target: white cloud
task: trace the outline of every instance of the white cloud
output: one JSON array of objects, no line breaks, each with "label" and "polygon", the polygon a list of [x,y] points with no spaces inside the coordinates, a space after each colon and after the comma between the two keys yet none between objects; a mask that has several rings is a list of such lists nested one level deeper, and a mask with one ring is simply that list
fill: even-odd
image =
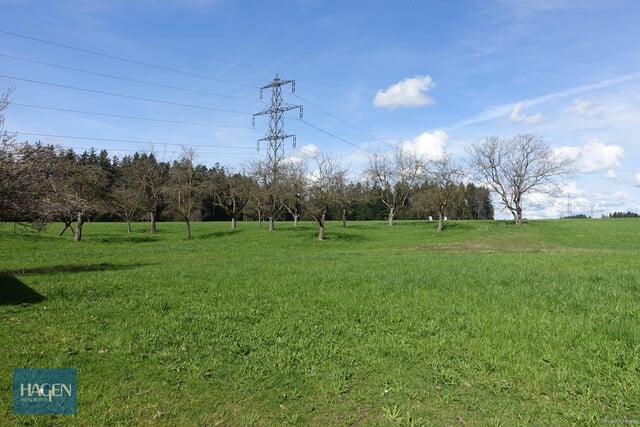
[{"label": "white cloud", "polygon": [[594,140],[580,147],[570,146],[561,147],[554,150],[556,154],[576,161],[580,172],[587,173],[591,173],[603,170],[608,170],[607,175],[615,174],[614,169],[620,167],[621,163],[621,159],[624,153],[624,147],[617,145],[608,145],[598,141]]},{"label": "white cloud", "polygon": [[424,156],[427,160],[440,160],[445,153],[445,146],[449,136],[446,132],[437,129],[434,133],[424,132],[412,141],[407,141],[402,143],[402,150],[415,154]]},{"label": "white cloud", "polygon": [[618,85],[625,82],[640,79],[640,73],[636,72],[609,79],[594,83],[571,88],[547,94],[537,97],[525,100],[515,104],[511,103],[498,105],[488,108],[481,112],[469,118],[460,121],[451,126],[452,129],[460,128],[501,118],[511,113],[517,105],[521,103],[525,107],[529,107],[563,99],[572,96]]},{"label": "white cloud", "polygon": [[285,161],[292,163],[302,163],[319,155],[321,151],[319,147],[314,144],[307,144],[298,148],[290,155],[286,157]]},{"label": "white cloud", "polygon": [[378,90],[373,101],[374,107],[393,109],[400,107],[419,107],[434,104],[434,99],[426,95],[426,92],[432,89],[436,85],[428,74],[424,76],[417,76],[413,78],[407,78],[389,87],[385,90]]},{"label": "white cloud", "polygon": [[636,172],[634,177],[635,179],[635,186],[640,187],[640,171],[638,172]]},{"label": "white cloud", "polygon": [[580,115],[585,115],[592,109],[592,105],[590,102],[583,100],[579,99],[575,99],[571,111]]},{"label": "white cloud", "polygon": [[515,104],[510,114],[509,121],[514,122],[523,122],[527,124],[535,124],[540,122],[543,120],[543,116],[540,112],[533,115],[528,116],[521,113],[521,112],[524,107],[524,103],[520,102]]},{"label": "white cloud", "polygon": [[301,147],[297,150],[301,157],[304,158],[312,158],[316,156],[320,153],[320,148],[314,144],[308,144]]},{"label": "white cloud", "polygon": [[620,167],[621,159],[624,153],[623,147],[616,145],[607,145],[598,141],[593,141],[583,146],[581,156],[581,167],[583,171],[587,173],[607,169]]},{"label": "white cloud", "polygon": [[609,179],[613,179],[617,178],[617,175],[615,170],[613,169],[608,169],[603,176],[604,178]]}]

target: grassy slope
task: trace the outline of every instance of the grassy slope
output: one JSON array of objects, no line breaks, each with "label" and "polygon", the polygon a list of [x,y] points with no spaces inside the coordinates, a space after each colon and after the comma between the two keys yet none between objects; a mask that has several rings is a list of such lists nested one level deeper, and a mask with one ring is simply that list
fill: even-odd
[{"label": "grassy slope", "polygon": [[[637,220],[595,220],[591,221],[533,221],[519,228],[502,222],[450,222],[444,233],[435,234],[433,222],[401,222],[391,229],[382,223],[351,223],[346,230],[330,223],[327,242],[317,242],[312,224],[303,224],[295,230],[283,222],[273,234],[245,222],[234,232],[221,223],[196,223],[193,241],[184,241],[182,224],[160,224],[160,235],[148,237],[145,224],[137,225],[128,237],[123,224],[87,224],[85,241],[76,244],[56,237],[54,228],[43,235],[14,234],[10,226],[0,228],[0,265],[4,283],[19,281],[46,298],[37,304],[0,304],[0,418],[5,424],[150,425],[267,425],[285,423],[337,425],[426,424],[512,425],[517,424],[598,424],[603,420],[640,420],[640,268],[636,260],[640,243]],[[11,401],[11,369],[15,367],[77,367],[79,374],[79,413],[76,417],[12,416]]]}]

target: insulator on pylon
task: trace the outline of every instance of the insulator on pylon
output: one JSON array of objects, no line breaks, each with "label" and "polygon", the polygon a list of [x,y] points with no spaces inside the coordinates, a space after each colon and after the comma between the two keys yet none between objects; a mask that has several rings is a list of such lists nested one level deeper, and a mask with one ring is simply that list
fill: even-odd
[{"label": "insulator on pylon", "polygon": [[296,137],[294,134],[292,138],[293,142],[292,141],[293,148],[296,148]]},{"label": "insulator on pylon", "polygon": [[300,106],[299,111],[299,118],[302,119],[303,117],[303,106]]}]

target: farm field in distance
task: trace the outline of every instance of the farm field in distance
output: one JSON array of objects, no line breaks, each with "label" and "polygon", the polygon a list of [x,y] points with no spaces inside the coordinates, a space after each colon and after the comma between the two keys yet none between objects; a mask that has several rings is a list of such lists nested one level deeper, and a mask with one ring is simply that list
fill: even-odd
[{"label": "farm field in distance", "polygon": [[[136,223],[130,236],[124,223],[86,223],[82,242],[57,237],[58,223],[39,234],[0,224],[0,425],[157,425],[161,426],[272,425],[601,425],[605,423],[640,423],[640,220],[634,219],[534,220],[520,226],[500,221],[448,221],[443,233],[436,233],[436,222],[398,221],[393,228],[381,222],[328,223],[325,242],[317,241],[315,224],[278,222],[273,233],[253,222],[241,222],[235,231],[226,223],[192,223],[192,241],[185,240],[183,223],[158,223],[158,235],[150,236],[147,223]],[[78,369],[78,415],[13,415],[12,410],[12,368],[61,367]]]}]

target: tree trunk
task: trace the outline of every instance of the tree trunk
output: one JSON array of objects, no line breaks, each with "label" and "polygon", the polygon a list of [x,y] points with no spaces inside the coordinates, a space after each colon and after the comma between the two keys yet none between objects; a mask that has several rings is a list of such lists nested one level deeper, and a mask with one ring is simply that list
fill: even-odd
[{"label": "tree trunk", "polygon": [[440,232],[443,230],[443,215],[442,210],[439,210],[438,213],[438,226],[437,231]]},{"label": "tree trunk", "polygon": [[522,213],[520,208],[514,208],[510,209],[512,214],[514,218],[514,221],[516,225],[521,225],[522,223]]},{"label": "tree trunk", "polygon": [[235,217],[232,217],[231,222],[231,227],[232,229],[236,229],[237,227],[237,221]]},{"label": "tree trunk", "polygon": [[156,212],[152,211],[150,213],[150,234],[152,234],[152,235],[156,234],[156,218],[155,213]]},{"label": "tree trunk", "polygon": [[299,214],[297,213],[293,213],[293,226],[296,227],[298,226]]},{"label": "tree trunk", "polygon": [[342,210],[342,227],[345,228],[346,228],[346,210],[344,207]]},{"label": "tree trunk", "polygon": [[80,241],[82,237],[82,229],[84,218],[83,219],[83,215],[82,211],[77,213],[76,226],[74,238],[74,241]]},{"label": "tree trunk", "polygon": [[127,228],[128,234],[131,234],[132,232],[131,225],[131,221],[129,220],[127,220]]},{"label": "tree trunk", "polygon": [[269,231],[274,231],[275,225],[275,217],[273,216],[269,216],[268,221],[269,219]]},{"label": "tree trunk", "polygon": [[321,216],[319,218],[317,222],[319,227],[318,238],[318,240],[322,241],[324,240],[325,226],[325,213],[323,212]]},{"label": "tree trunk", "polygon": [[393,208],[389,208],[388,225],[393,227],[394,223],[395,209]]},{"label": "tree trunk", "polygon": [[188,219],[185,220],[186,228],[186,239],[189,240],[191,239],[191,231],[190,220]]}]

